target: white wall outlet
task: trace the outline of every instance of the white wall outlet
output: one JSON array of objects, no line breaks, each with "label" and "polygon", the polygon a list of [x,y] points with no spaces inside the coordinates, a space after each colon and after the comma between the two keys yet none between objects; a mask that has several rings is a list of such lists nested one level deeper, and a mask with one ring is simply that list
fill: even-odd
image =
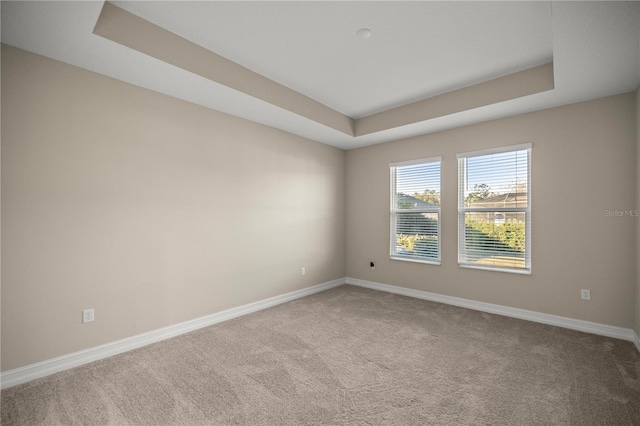
[{"label": "white wall outlet", "polygon": [[301,269],[301,275],[305,275],[306,273],[306,269],[307,268],[303,267]]},{"label": "white wall outlet", "polygon": [[91,322],[95,320],[95,315],[94,310],[95,309],[92,308],[88,309],[84,309],[82,312],[82,322],[85,323]]},{"label": "white wall outlet", "polygon": [[588,289],[581,289],[581,299],[584,300],[590,300],[590,290]]}]

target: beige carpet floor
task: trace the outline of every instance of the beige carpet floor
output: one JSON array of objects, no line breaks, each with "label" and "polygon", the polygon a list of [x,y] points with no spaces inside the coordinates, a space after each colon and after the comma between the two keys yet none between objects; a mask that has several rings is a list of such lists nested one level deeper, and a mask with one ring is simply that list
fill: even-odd
[{"label": "beige carpet floor", "polygon": [[345,285],[337,288],[48,377],[1,391],[1,425],[454,425],[640,425],[640,357],[634,346],[628,342]]}]

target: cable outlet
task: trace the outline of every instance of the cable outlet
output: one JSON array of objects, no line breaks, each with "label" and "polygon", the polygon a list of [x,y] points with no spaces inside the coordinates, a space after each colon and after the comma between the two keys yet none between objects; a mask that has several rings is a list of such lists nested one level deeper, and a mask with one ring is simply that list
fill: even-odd
[{"label": "cable outlet", "polygon": [[93,322],[95,319],[95,315],[94,310],[95,309],[91,308],[90,309],[86,309],[82,311],[82,322],[84,323]]},{"label": "cable outlet", "polygon": [[590,290],[588,289],[581,289],[581,299],[584,300],[590,300]]},{"label": "cable outlet", "polygon": [[307,268],[303,267],[301,269],[301,275],[305,275],[306,273],[306,269]]}]

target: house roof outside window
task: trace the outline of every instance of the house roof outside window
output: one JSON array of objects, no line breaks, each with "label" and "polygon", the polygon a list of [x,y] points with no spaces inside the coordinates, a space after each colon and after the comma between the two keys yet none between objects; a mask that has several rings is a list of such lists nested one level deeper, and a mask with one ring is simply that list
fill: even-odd
[{"label": "house roof outside window", "polygon": [[475,208],[498,208],[521,207],[526,207],[528,201],[527,192],[507,192],[509,193],[494,195],[484,199],[480,199],[469,204]]},{"label": "house roof outside window", "polygon": [[438,207],[437,205],[427,202],[413,196],[408,195],[401,193],[397,193],[397,201],[399,206],[403,206],[403,208],[414,209],[424,209],[434,207]]}]

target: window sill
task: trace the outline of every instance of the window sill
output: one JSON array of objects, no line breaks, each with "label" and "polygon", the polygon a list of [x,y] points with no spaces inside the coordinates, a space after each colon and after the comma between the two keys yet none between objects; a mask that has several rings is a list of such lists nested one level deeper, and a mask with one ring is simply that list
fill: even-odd
[{"label": "window sill", "polygon": [[420,263],[424,264],[437,265],[439,266],[441,263],[440,261],[428,260],[417,259],[413,258],[397,256],[390,256],[391,261],[392,260],[396,260],[415,263]]},{"label": "window sill", "polygon": [[516,269],[506,268],[494,267],[478,265],[459,263],[458,266],[462,268],[474,269],[497,272],[503,272],[516,274],[523,275],[532,275],[531,269]]}]

